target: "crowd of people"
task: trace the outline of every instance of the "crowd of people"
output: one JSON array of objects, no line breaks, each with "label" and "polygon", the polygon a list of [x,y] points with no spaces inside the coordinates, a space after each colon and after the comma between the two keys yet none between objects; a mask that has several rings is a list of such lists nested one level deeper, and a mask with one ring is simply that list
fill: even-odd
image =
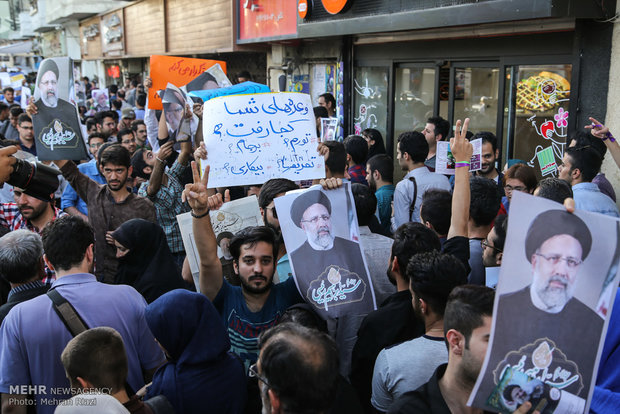
[{"label": "crowd of people", "polygon": [[[301,184],[279,177],[257,185],[208,189],[209,166],[201,178],[196,161],[210,163],[201,132],[202,104],[195,104],[192,112],[200,120],[188,139],[171,140],[165,112],[148,109],[147,93],[152,84],[148,78],[143,84],[131,80],[123,87],[109,86],[110,99],[80,110],[90,161],[57,160],[52,163],[61,171],[59,191],[46,197],[6,184],[13,172],[17,149],[36,155],[32,118],[37,116],[36,107],[0,104],[0,204],[0,382],[3,412],[74,413],[78,412],[135,413],[453,413],[476,412],[466,404],[484,360],[491,329],[495,289],[507,239],[510,207],[514,192],[523,192],[563,203],[570,214],[577,209],[619,217],[614,188],[599,170],[608,150],[620,169],[620,146],[602,123],[596,120],[570,138],[557,176],[539,180],[533,167],[514,159],[500,171],[497,137],[463,121],[452,126],[440,117],[430,117],[423,131],[403,132],[395,142],[396,161],[387,153],[384,138],[376,128],[318,145],[318,153],[325,158],[325,178],[314,181],[329,192],[349,181],[359,227],[359,241],[379,307],[372,312],[324,320],[305,301],[295,282],[274,201]],[[620,378],[617,371],[620,311],[613,312],[590,411],[599,414],[620,411]],[[263,225],[215,235],[209,215],[225,202],[256,194]],[[449,139],[455,160],[470,160],[473,150],[470,140],[482,138],[482,168],[474,173],[458,165],[452,178],[436,173],[436,142]],[[199,258],[199,284],[194,283],[176,215],[191,212],[194,242]],[[317,119],[333,116],[335,98],[324,93],[314,111]],[[331,212],[317,201],[317,219],[328,220]],[[405,178],[394,183],[394,165],[401,167]],[[514,412],[527,413],[533,406],[526,400]],[[86,100],[96,86],[86,79]],[[312,254],[314,247],[290,254]]]}]

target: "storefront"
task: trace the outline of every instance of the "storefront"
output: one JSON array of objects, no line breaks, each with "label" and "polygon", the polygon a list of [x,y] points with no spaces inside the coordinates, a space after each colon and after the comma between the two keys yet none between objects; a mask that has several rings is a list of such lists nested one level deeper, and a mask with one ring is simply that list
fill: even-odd
[{"label": "storefront", "polygon": [[[411,5],[411,10],[394,9],[394,2],[365,0],[332,2],[316,0],[311,14],[298,22],[299,37],[316,37],[327,30],[334,36],[352,35],[349,53],[352,64],[350,82],[345,82],[345,92],[352,97],[345,118],[349,133],[359,133],[366,128],[376,128],[386,137],[388,151],[395,155],[395,141],[399,134],[412,129],[421,130],[430,116],[439,115],[453,123],[469,116],[471,131],[491,131],[498,135],[502,164],[509,159],[521,159],[536,167],[541,175],[553,174],[553,161],[560,163],[567,136],[578,127],[582,127],[591,113],[605,115],[609,58],[612,25],[591,20],[604,17],[600,9],[584,7],[578,11],[563,1],[533,2],[525,0],[518,5],[504,0],[490,0],[477,2],[455,1],[452,7],[445,1],[428,2],[437,6]],[[322,3],[345,3],[344,11],[334,14],[328,13]]]}]

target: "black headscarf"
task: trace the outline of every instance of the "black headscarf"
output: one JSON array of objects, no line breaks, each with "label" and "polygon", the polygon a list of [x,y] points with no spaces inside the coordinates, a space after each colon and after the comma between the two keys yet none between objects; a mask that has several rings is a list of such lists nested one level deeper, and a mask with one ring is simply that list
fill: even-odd
[{"label": "black headscarf", "polygon": [[143,219],[133,219],[124,223],[112,233],[113,238],[129,250],[125,256],[120,258],[115,283],[131,285],[150,303],[166,292],[184,287],[181,273],[168,246],[164,232],[160,226]]}]

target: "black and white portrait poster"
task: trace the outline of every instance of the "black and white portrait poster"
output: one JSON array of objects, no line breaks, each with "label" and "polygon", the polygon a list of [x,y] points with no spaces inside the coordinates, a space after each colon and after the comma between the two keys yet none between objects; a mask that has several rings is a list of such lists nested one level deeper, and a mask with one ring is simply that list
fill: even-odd
[{"label": "black and white portrait poster", "polygon": [[[175,141],[182,141],[190,138],[192,134],[196,129],[198,121],[192,110],[193,102],[184,91],[168,82],[166,89],[162,93],[162,98],[163,110],[170,138]],[[186,117],[185,109],[189,111]]]},{"label": "black and white portrait poster", "polygon": [[542,413],[580,413],[587,412],[592,395],[611,308],[618,286],[618,273],[620,221],[610,217],[578,210],[573,215],[557,203],[515,191],[508,226],[508,230],[495,300],[492,331],[485,361],[469,401],[471,405],[496,412],[510,410],[512,402],[518,405],[527,400],[526,393],[512,387],[498,398],[498,386],[515,372],[527,375],[532,381],[538,380],[551,387],[550,396],[532,406]]},{"label": "black and white portrait poster", "polygon": [[376,309],[374,292],[360,244],[356,213],[349,183],[344,183],[341,189],[325,191],[318,185],[302,191],[295,191],[274,200],[289,259],[298,289],[306,301],[313,306],[315,310],[325,318],[332,318],[350,314],[364,314]]},{"label": "black and white portrait poster", "polygon": [[88,154],[82,134],[77,108],[71,102],[70,91],[73,86],[73,63],[69,57],[45,59],[41,62],[37,76],[34,94],[35,104],[38,112],[33,116],[33,123],[37,155],[40,160],[53,160],[68,159],[75,160],[88,159]]}]

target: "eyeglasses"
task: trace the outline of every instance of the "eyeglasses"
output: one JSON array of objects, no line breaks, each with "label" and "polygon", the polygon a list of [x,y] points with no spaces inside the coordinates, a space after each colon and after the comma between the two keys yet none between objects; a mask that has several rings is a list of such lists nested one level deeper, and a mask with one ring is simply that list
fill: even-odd
[{"label": "eyeglasses", "polygon": [[104,143],[92,143],[88,145],[90,146],[88,147],[93,148],[98,148],[104,145]]},{"label": "eyeglasses", "polygon": [[330,220],[330,216],[328,215],[319,215],[321,216],[316,216],[308,220],[300,220],[303,222],[309,222],[313,224],[317,224],[320,219],[327,222],[328,221]]},{"label": "eyeglasses", "polygon": [[572,258],[571,257],[565,258],[560,255],[553,255],[549,256],[538,253],[535,253],[535,255],[541,257],[551,264],[556,265],[562,260],[566,261],[569,268],[575,268],[583,263],[583,261],[578,259]]},{"label": "eyeglasses", "polygon": [[527,191],[527,188],[522,186],[516,186],[514,187],[509,185],[505,185],[507,186],[504,186],[505,191],[512,192],[514,191],[525,192]]},{"label": "eyeglasses", "polygon": [[485,240],[481,240],[481,246],[483,250],[487,247],[492,249],[500,253],[504,251],[489,244],[488,240],[484,239]]},{"label": "eyeglasses", "polygon": [[27,130],[33,130],[33,127],[31,126],[19,126],[19,128]]},{"label": "eyeglasses", "polygon": [[250,365],[248,369],[248,376],[251,378],[256,378],[264,383],[267,387],[271,387],[270,386],[267,380],[262,376],[258,373],[257,365],[256,363],[251,365]]}]

